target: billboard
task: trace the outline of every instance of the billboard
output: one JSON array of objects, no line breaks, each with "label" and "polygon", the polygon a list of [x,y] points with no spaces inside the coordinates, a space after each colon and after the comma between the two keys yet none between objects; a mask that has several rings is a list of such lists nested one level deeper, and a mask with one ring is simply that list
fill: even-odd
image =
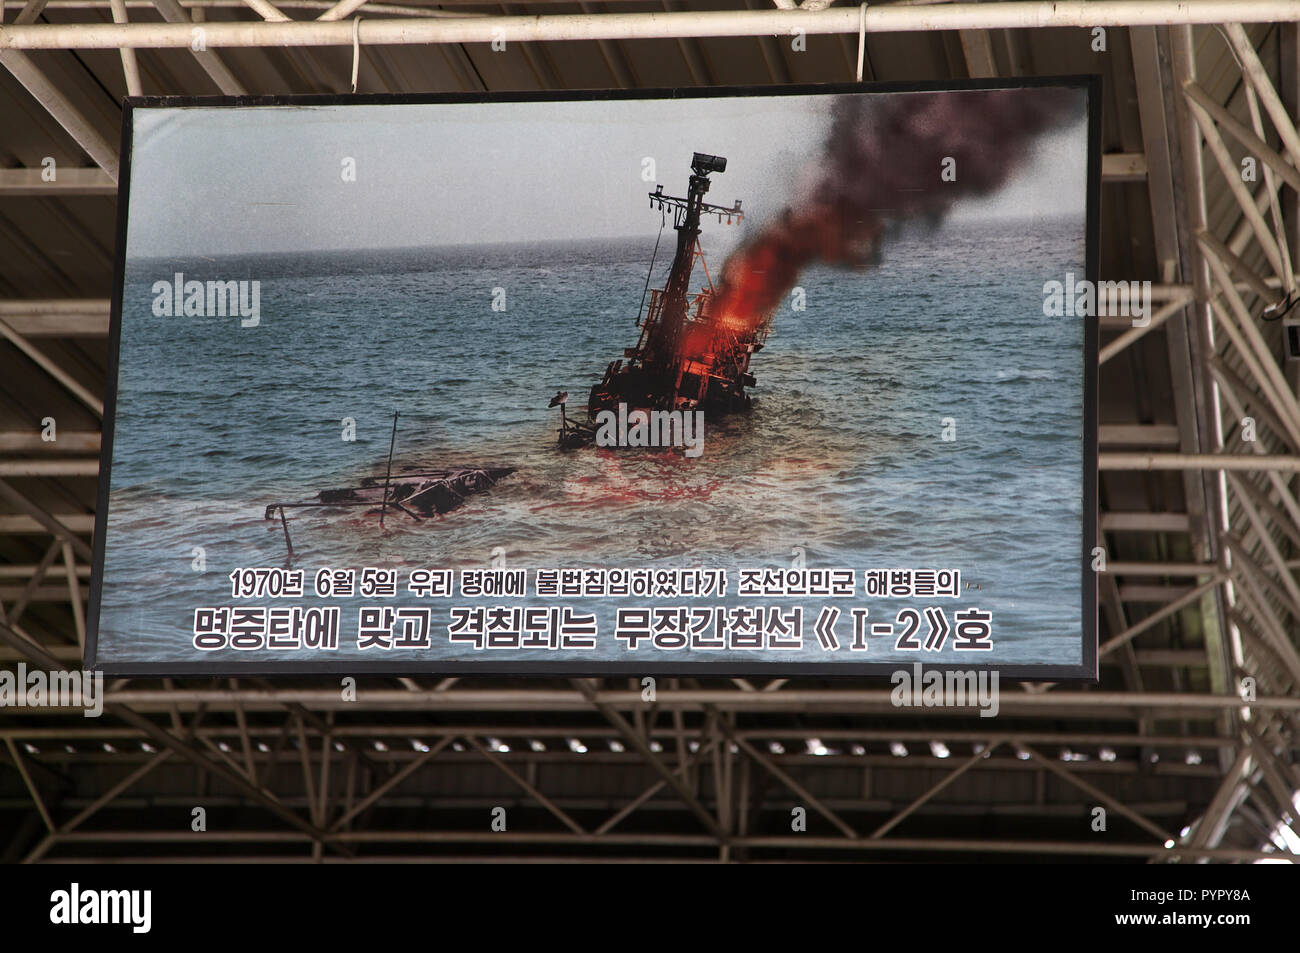
[{"label": "billboard", "polygon": [[1002,83],[408,97],[127,100],[109,378],[86,662],[112,674],[400,673],[870,675],[917,663],[1053,680],[1095,677],[1095,320],[1091,300],[1099,176],[1097,84],[1087,77]]}]

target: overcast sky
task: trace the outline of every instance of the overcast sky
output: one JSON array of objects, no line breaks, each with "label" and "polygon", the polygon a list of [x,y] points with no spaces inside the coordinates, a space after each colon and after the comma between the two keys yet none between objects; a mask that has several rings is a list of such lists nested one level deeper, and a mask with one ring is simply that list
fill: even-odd
[{"label": "overcast sky", "polygon": [[[795,183],[810,175],[825,137],[833,96],[751,96],[716,99],[299,107],[135,109],[127,254],[132,257],[209,255],[244,252],[371,248],[650,235],[659,231],[660,215],[650,210],[646,194],[661,182],[669,194],[685,195],[691,154],[696,151],[727,156],[727,172],[713,175],[708,201],[727,206],[740,197],[753,225],[784,207]],[[995,196],[958,205],[953,218],[1082,215],[1086,199],[1086,118],[1081,95],[1079,119],[1040,139],[1032,160]],[[355,160],[356,182],[342,181],[344,157]],[[643,159],[655,160],[655,182],[642,180]]]}]

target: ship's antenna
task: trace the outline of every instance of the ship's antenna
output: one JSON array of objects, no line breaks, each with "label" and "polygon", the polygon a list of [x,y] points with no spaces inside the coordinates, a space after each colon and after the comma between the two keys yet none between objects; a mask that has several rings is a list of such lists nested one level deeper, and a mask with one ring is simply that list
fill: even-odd
[{"label": "ship's antenna", "polygon": [[643,296],[638,308],[637,326],[639,327],[641,322],[641,313],[644,306],[649,284],[653,273],[653,268],[657,254],[657,250],[659,246],[666,223],[666,213],[661,206],[661,228],[658,234],[655,245],[643,292]]},{"label": "ship's antenna", "polygon": [[395,439],[397,427],[398,413],[395,410],[392,433],[390,440],[390,450],[387,467],[383,494],[381,500],[380,527],[383,526],[386,501],[388,495],[391,472],[392,459],[395,446]]}]

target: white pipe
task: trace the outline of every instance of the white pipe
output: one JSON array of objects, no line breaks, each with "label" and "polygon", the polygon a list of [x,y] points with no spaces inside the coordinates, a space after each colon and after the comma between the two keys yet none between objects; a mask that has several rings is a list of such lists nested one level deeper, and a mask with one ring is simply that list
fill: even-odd
[{"label": "white pipe", "polygon": [[68,299],[52,299],[0,300],[0,315],[17,314],[53,314],[108,313],[111,307],[111,301],[103,298],[72,298]]},{"label": "white pipe", "polygon": [[[405,6],[394,3],[381,4],[367,3],[367,15],[379,13],[420,18],[479,18],[487,15],[482,13],[438,10],[420,6]],[[108,10],[111,5],[110,0],[51,0],[45,5],[44,11],[69,10]],[[249,9],[243,0],[178,0],[178,5],[187,11],[217,9]],[[275,7],[280,10],[326,11],[335,5],[327,0],[277,0]],[[155,10],[156,4],[151,0],[122,0],[128,10]],[[26,10],[26,0],[13,0],[6,2],[0,1],[0,10]],[[179,22],[170,18],[168,22]]]},{"label": "white pipe", "polygon": [[31,478],[36,477],[97,477],[99,473],[99,459],[48,460],[44,459],[20,459],[18,460],[0,460],[0,477],[6,478],[17,477]]},{"label": "white pipe", "polygon": [[1300,162],[1300,137],[1292,122],[1252,44],[1239,23],[1227,21],[1226,33],[1240,61],[1243,73],[1261,98],[1273,121],[1280,138],[1295,161]]},{"label": "white pipe", "polygon": [[1169,318],[1183,309],[1194,300],[1191,296],[1171,300],[1152,315],[1146,324],[1126,331],[1113,341],[1100,349],[1098,355],[1098,365],[1106,362],[1154,329],[1158,328]]},{"label": "white pipe", "polygon": [[[857,34],[861,14],[858,6],[817,11],[794,10],[684,12],[486,17],[453,21],[428,18],[391,20],[368,19],[360,26],[360,41],[367,45],[471,43],[732,36],[788,36],[800,31],[806,34]],[[1118,26],[1300,21],[1300,0],[1022,0],[915,6],[871,6],[865,12],[865,30],[875,33],[943,30]],[[175,24],[58,24],[0,27],[0,49],[56,49],[181,48],[190,46],[196,29],[202,29],[206,47],[350,46],[353,40],[351,23],[314,21],[294,22]]]},{"label": "white pipe", "polygon": [[316,19],[322,21],[336,21],[345,19],[366,4],[367,0],[341,0]]},{"label": "white pipe", "polygon": [[[135,51],[129,48],[123,48],[120,52],[125,82],[129,96],[139,96],[143,93],[139,69]],[[111,0],[111,11],[113,22],[120,24],[125,24],[129,22],[124,0]]]},{"label": "white pipe", "polygon": [[1300,472],[1300,456],[1263,455],[1197,454],[1100,453],[1098,464],[1098,470],[1181,470],[1194,469],[1259,471],[1272,470]]},{"label": "white pipe", "polygon": [[279,10],[266,0],[244,0],[247,6],[259,14],[265,20],[271,22],[289,22],[290,18]]},{"label": "white pipe", "polygon": [[1193,100],[1189,99],[1187,105],[1196,123],[1200,126],[1205,142],[1219,167],[1229,188],[1252,227],[1257,241],[1278,278],[1282,275],[1281,253],[1261,212],[1241,178],[1241,172],[1209,114]]}]

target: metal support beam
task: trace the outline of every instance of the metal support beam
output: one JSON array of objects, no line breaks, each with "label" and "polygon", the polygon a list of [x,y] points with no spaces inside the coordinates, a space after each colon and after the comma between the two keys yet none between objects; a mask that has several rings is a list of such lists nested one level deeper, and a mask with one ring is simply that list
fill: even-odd
[{"label": "metal support beam", "polygon": [[62,520],[47,512],[0,478],[0,497],[7,500],[49,532],[72,545],[75,552],[86,562],[92,562],[93,555],[89,545],[80,538],[75,531]]},{"label": "metal support beam", "polygon": [[41,817],[49,831],[55,831],[55,825],[40,793],[12,739],[6,739],[6,744],[9,750],[11,758],[30,794]]},{"label": "metal support beam", "polygon": [[[192,51],[193,55],[198,63],[222,92],[227,95],[243,95],[248,92],[243,85],[233,74],[218,54],[212,50]],[[178,0],[154,0],[154,4],[165,20],[170,23],[193,23],[192,18]]]},{"label": "metal support beam", "polygon": [[[130,48],[121,48],[120,54],[127,91],[129,96],[140,96],[143,92],[138,62],[136,56],[135,50]],[[128,22],[127,11],[124,0],[110,0],[110,4],[113,21],[119,24],[124,24]]]},{"label": "metal support beam", "polygon": [[[533,688],[505,689],[492,688],[438,692],[358,688],[356,702],[343,701],[336,689],[291,688],[243,689],[236,694],[224,689],[178,688],[173,690],[141,689],[108,690],[106,701],[149,709],[179,704],[202,704],[213,710],[230,710],[237,699],[248,711],[277,709],[294,702],[316,711],[370,709],[380,710],[509,711],[581,711],[593,704],[618,709],[633,709],[644,704],[639,691],[598,690],[590,699],[579,693],[560,689]],[[889,689],[786,689],[774,693],[711,689],[659,689],[656,701],[662,710],[703,710],[707,705],[730,711],[896,711]],[[1139,708],[1204,711],[1242,707],[1243,701],[1234,694],[1060,690],[1044,695],[1003,691],[999,700],[1002,712],[1086,712],[1104,709],[1126,712]],[[1262,710],[1300,711],[1300,697],[1258,697],[1249,705]],[[935,709],[930,714],[969,717],[969,709]]]},{"label": "metal support beam", "polygon": [[1225,577],[1216,574],[1213,578],[1139,621],[1124,631],[1113,636],[1098,648],[1099,658],[1128,643],[1135,637],[1164,619],[1189,606],[1221,583]]},{"label": "metal support beam", "polygon": [[353,807],[346,811],[331,827],[331,831],[343,830],[350,822],[376,803],[387,793],[435,758],[440,752],[453,743],[455,736],[447,735],[434,744],[416,760],[412,761],[388,778]]},{"label": "metal support beam", "polygon": [[1172,838],[1170,834],[1158,826],[1097,787],[1081,779],[1054,761],[1045,757],[1035,750],[1022,744],[1015,744],[1016,749],[1046,770],[1111,808],[1154,836],[1159,844],[1163,844]]},{"label": "metal support beam", "polygon": [[990,34],[987,30],[960,30],[959,37],[967,67],[968,75],[972,78],[991,78],[997,75],[996,67]]},{"label": "metal support beam", "polygon": [[1233,809],[1239,803],[1244,792],[1243,777],[1247,765],[1251,758],[1251,747],[1243,743],[1235,760],[1227,772],[1219,789],[1204,815],[1196,824],[1190,840],[1190,846],[1198,849],[1217,846],[1221,841]]},{"label": "metal support beam", "polygon": [[[913,6],[898,4],[820,10],[726,11],[694,11],[587,15],[497,16],[456,19],[366,19],[358,29],[361,45],[376,45],[544,42],[579,40],[789,35],[795,29],[808,35],[857,34],[863,22],[868,33],[1063,27],[1109,27],[1200,23],[1300,21],[1300,5],[1293,0],[1200,0],[1194,4],[1179,0],[1058,0],[1054,2],[1001,2]],[[39,49],[186,48],[193,42],[190,28],[180,24],[62,25],[0,27],[0,49]],[[210,22],[204,26],[208,48],[268,46],[352,46],[354,24],[344,21],[292,22],[265,0],[244,0],[272,23]]]},{"label": "metal support beam", "polygon": [[641,735],[637,733],[613,706],[600,700],[600,692],[584,679],[574,679],[573,684],[583,698],[599,711],[620,733],[623,737],[664,780],[720,844],[725,844],[728,838],[715,817],[704,808],[682,778],[667,768]]},{"label": "metal support beam", "polygon": [[239,772],[214,761],[198,750],[129,708],[119,704],[105,705],[105,713],[114,716],[140,730],[161,746],[171,749],[204,770],[221,778],[287,823],[315,840],[323,839],[325,833],[292,811],[286,808],[247,779]]},{"label": "metal support beam", "polygon": [[244,0],[247,6],[261,16],[268,22],[277,23],[292,22],[289,17],[282,12],[267,0]]},{"label": "metal support beam", "polygon": [[55,197],[80,196],[116,196],[117,184],[101,168],[62,168],[57,170],[55,177],[52,181],[46,181],[44,169],[0,169],[0,197],[33,196]]},{"label": "metal support beam", "polygon": [[1192,470],[1261,471],[1270,470],[1293,473],[1300,472],[1300,456],[1209,454],[1154,454],[1132,453],[1099,453],[1098,458],[1098,470]]},{"label": "metal support beam", "polygon": [[[30,58],[7,42],[11,30],[32,30],[41,31],[55,28],[44,26],[0,27],[0,62],[51,115],[98,166],[116,183],[118,176],[118,163],[117,150],[98,130],[45,75]],[[130,26],[112,26],[111,29],[147,29],[149,25],[139,24]],[[73,30],[92,28],[84,24],[72,25]],[[67,45],[59,44],[48,49],[65,49]],[[113,43],[110,48],[116,48],[120,44]]]},{"label": "metal support beam", "polygon": [[1190,302],[1191,299],[1189,295],[1186,299],[1176,299],[1161,306],[1144,325],[1131,328],[1112,341],[1100,348],[1098,355],[1098,365],[1103,364],[1147,334],[1163,325],[1166,320],[1182,311]]},{"label": "metal support beam", "polygon": [[316,18],[321,21],[335,21],[345,19],[365,5],[368,0],[339,0],[336,4]]},{"label": "metal support beam", "polygon": [[989,758],[998,747],[1005,742],[1005,739],[995,738],[990,741],[987,747],[974,754],[967,760],[915,799],[888,821],[875,830],[869,837],[878,840],[922,806],[982,761]]},{"label": "metal support beam", "polygon": [[[932,838],[842,838],[805,835],[735,838],[734,848],[783,852],[806,850],[844,851],[849,854],[886,852],[1031,854],[1057,858],[1077,856],[1165,860],[1175,856],[1225,861],[1300,860],[1300,855],[1282,850],[1265,851],[1234,848],[1195,848],[1181,845],[1175,850],[1160,845],[1087,841]],[[330,844],[435,844],[440,845],[500,843],[500,835],[489,832],[410,830],[345,832],[330,836]],[[172,831],[127,831],[104,833],[73,833],[63,838],[68,843],[172,843],[193,840],[192,833]],[[711,848],[715,844],[704,835],[666,834],[610,834],[600,840],[613,846]],[[555,845],[582,849],[590,846],[592,838],[571,833],[521,832],[511,833],[510,843],[525,846]],[[306,840],[293,832],[231,831],[221,835],[227,843],[292,843]],[[419,858],[404,852],[399,858],[407,861],[483,863],[482,855],[460,857],[435,854]],[[276,858],[222,856],[226,862],[258,863]],[[143,857],[132,851],[136,863],[165,862],[169,857]],[[536,856],[516,858],[497,856],[499,862],[536,861]],[[633,856],[620,859],[633,863],[644,863],[644,857]],[[327,858],[327,863],[348,863],[346,858]]]},{"label": "metal support beam", "polygon": [[[60,367],[43,352],[28,341],[5,321],[0,317],[0,334],[75,396],[98,416],[102,418],[104,414],[104,403],[88,389]],[[116,177],[115,169],[111,174]]]},{"label": "metal support beam", "polygon": [[485,746],[473,735],[466,735],[466,740],[487,760],[518,785],[529,795],[577,835],[585,836],[586,832],[583,827],[545,795],[534,785],[512,768],[503,760]]},{"label": "metal support beam", "polygon": [[40,477],[97,477],[99,472],[99,461],[94,459],[34,460],[0,460],[0,478],[23,477],[27,478]]},{"label": "metal support beam", "polygon": [[748,742],[731,734],[724,728],[728,738],[735,743],[756,763],[804,801],[839,830],[850,840],[858,840],[861,836],[852,827],[790,775]]}]

